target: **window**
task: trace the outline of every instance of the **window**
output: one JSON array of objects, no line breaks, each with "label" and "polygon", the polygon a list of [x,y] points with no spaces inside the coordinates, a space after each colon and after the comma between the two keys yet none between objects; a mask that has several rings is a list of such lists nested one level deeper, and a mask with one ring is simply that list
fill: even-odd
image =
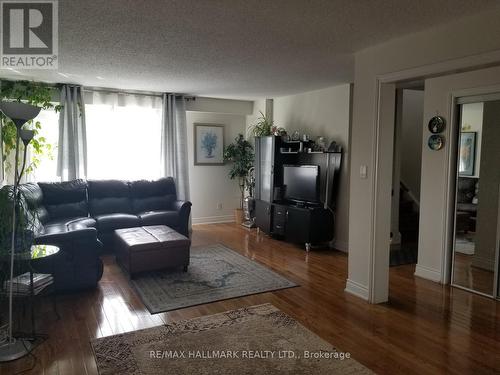
[{"label": "window", "polygon": [[85,108],[87,136],[88,179],[155,179],[160,177],[161,171],[161,98],[141,95],[119,94],[106,94],[94,92],[90,100],[87,94],[85,98],[86,103]]},{"label": "window", "polygon": [[42,127],[39,131],[38,137],[44,137],[46,144],[50,145],[50,151],[44,151],[43,156],[36,156],[30,151],[29,157],[32,163],[34,157],[38,158],[40,162],[38,167],[25,178],[29,181],[60,181],[60,179],[57,175],[57,149],[59,128],[59,114],[52,109],[49,109],[41,111],[34,121],[39,121]]}]

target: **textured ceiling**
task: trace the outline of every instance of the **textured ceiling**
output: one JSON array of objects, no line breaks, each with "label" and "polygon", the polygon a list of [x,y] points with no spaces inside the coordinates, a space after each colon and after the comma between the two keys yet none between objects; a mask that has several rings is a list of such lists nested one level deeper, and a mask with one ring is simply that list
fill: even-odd
[{"label": "textured ceiling", "polygon": [[260,0],[59,0],[59,71],[22,71],[22,75],[6,70],[1,71],[2,77],[32,78],[55,82],[70,82],[92,86],[189,93],[204,96],[247,98],[279,96],[328,86],[353,80],[353,52],[383,41],[433,26],[444,20],[448,21],[497,6],[497,0]]}]

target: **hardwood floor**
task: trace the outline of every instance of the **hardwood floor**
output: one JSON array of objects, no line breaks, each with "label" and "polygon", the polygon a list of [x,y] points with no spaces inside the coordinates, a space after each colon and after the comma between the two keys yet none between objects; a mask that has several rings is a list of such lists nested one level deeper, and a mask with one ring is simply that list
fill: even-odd
[{"label": "hardwood floor", "polygon": [[[357,360],[380,374],[436,374],[440,373],[463,374],[488,374],[500,372],[500,303],[489,299],[413,277],[413,265],[392,267],[390,271],[390,302],[382,305],[371,305],[344,292],[347,269],[347,257],[344,253],[328,250],[315,250],[308,254],[300,247],[271,239],[233,224],[195,225],[193,235],[193,246],[205,244],[221,243],[256,261],[266,265],[301,285],[300,287],[228,300],[155,315],[150,314],[131,288],[111,256],[105,257],[105,272],[98,289],[79,293],[64,295],[59,298],[60,321],[53,316],[50,303],[43,304],[39,313],[39,323],[49,335],[49,339],[34,351],[37,361],[33,370],[27,373],[54,374],[96,374],[97,370],[89,343],[89,339],[160,325],[166,322],[206,315],[246,306],[269,302],[296,319],[308,328],[343,351],[348,351]],[[34,359],[29,357],[12,363],[0,365],[0,374],[12,374],[31,367]]]}]

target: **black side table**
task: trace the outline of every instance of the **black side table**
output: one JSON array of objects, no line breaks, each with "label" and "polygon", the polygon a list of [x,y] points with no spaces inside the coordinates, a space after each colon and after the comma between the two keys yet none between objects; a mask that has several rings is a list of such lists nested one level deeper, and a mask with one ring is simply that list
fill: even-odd
[{"label": "black side table", "polygon": [[[14,281],[19,281],[19,284],[13,284],[13,298],[23,301],[29,300],[31,323],[31,338],[34,340],[41,335],[36,334],[35,319],[35,299],[36,297],[50,294],[52,298],[53,308],[56,315],[59,319],[54,279],[55,255],[60,251],[59,247],[51,245],[32,245],[30,251],[22,252],[17,252],[14,256],[14,262],[21,265],[20,269],[28,271],[14,277]],[[36,272],[36,262],[42,260],[51,262],[52,268],[51,274],[41,274]],[[9,296],[9,284],[7,279],[1,287],[0,294],[4,296]],[[9,264],[10,260],[10,255],[0,257],[0,262]],[[23,302],[23,311],[25,306]]]}]

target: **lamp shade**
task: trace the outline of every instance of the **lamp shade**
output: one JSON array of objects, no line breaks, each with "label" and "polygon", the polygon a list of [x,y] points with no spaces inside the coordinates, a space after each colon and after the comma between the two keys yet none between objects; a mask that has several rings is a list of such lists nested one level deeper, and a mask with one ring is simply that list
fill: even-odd
[{"label": "lamp shade", "polygon": [[29,143],[34,137],[35,133],[33,130],[21,129],[19,132],[20,137],[22,140],[25,146],[27,146]]},{"label": "lamp shade", "polygon": [[35,118],[40,112],[41,108],[36,106],[20,102],[8,101],[2,101],[0,104],[0,110],[15,123],[18,128],[21,128],[26,122]]}]

